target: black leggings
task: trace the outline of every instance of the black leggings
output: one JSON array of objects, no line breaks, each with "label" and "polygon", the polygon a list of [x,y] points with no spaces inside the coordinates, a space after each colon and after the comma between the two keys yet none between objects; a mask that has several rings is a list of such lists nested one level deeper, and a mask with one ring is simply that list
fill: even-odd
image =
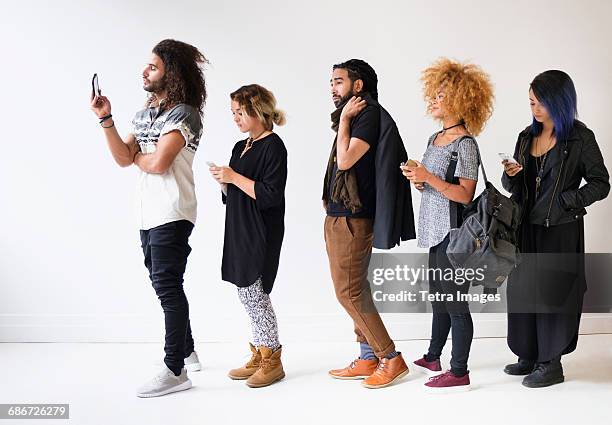
[{"label": "black leggings", "polygon": [[[470,283],[466,282],[460,285],[454,281],[441,279],[440,272],[429,275],[430,294],[452,294],[454,301],[432,301],[433,314],[431,339],[427,357],[429,361],[439,359],[451,329],[452,333],[451,372],[457,376],[463,376],[468,373],[468,360],[473,334],[473,324],[467,301],[456,301],[457,292],[464,294],[468,293]],[[429,250],[429,269],[453,270],[445,251],[449,242],[449,235],[440,243]]]}]

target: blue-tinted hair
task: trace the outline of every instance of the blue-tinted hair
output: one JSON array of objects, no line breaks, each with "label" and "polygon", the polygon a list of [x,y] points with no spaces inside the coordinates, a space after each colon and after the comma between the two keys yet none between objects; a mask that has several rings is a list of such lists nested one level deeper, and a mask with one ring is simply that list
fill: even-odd
[{"label": "blue-tinted hair", "polygon": [[[554,133],[558,141],[567,140],[571,132],[577,116],[577,97],[574,85],[569,75],[562,71],[558,70],[548,70],[536,76],[530,85],[530,87],[537,99],[546,109],[554,124]],[[531,129],[532,135],[536,136],[540,134],[542,130],[542,123],[533,118]]]}]

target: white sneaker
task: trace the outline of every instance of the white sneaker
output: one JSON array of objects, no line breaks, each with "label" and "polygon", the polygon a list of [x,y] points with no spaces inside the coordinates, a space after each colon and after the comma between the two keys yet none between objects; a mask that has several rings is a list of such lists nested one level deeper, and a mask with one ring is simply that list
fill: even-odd
[{"label": "white sneaker", "polygon": [[184,359],[185,369],[188,371],[193,372],[200,371],[202,367],[197,354],[194,350],[188,357]]},{"label": "white sneaker", "polygon": [[160,396],[175,392],[186,390],[192,387],[192,383],[187,376],[186,368],[182,368],[180,376],[175,376],[173,372],[164,365],[164,368],[150,381],[137,390],[137,396],[143,398],[147,398]]},{"label": "white sneaker", "polygon": [[[186,370],[190,372],[194,372],[201,371],[202,367],[197,354],[194,350],[189,357],[184,359],[184,366]],[[157,362],[156,361],[155,365],[160,367],[165,365],[164,360]]]}]

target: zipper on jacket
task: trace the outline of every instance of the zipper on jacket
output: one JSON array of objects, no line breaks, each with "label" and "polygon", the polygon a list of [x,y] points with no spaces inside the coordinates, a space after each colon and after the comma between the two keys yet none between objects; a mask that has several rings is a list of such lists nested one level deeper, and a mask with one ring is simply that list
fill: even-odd
[{"label": "zipper on jacket", "polygon": [[[521,146],[519,150],[519,160],[523,168],[523,176],[524,192],[523,190],[524,196],[524,200],[523,205],[526,206],[529,198],[528,195],[528,188],[526,178],[526,172],[527,164],[525,158],[524,151],[526,143],[524,137],[521,142]],[[521,213],[521,222],[525,215],[526,208],[522,208],[523,210]]]},{"label": "zipper on jacket", "polygon": [[545,221],[545,225],[547,228],[550,227],[550,215],[552,207],[552,205],[555,199],[555,193],[557,189],[558,185],[563,169],[566,153],[565,153],[567,149],[565,146],[563,153],[563,157],[561,165],[558,174],[553,191],[546,218]]}]

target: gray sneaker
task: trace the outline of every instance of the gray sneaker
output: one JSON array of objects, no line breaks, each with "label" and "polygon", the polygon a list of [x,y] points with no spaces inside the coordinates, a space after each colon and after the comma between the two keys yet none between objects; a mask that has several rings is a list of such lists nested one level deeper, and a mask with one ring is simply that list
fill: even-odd
[{"label": "gray sneaker", "polygon": [[175,376],[173,372],[164,365],[164,368],[150,381],[137,390],[137,396],[143,398],[155,397],[165,395],[174,392],[186,390],[192,387],[192,383],[187,376],[186,368],[183,368],[179,376]]},{"label": "gray sneaker", "polygon": [[191,372],[200,371],[202,367],[197,354],[194,350],[188,357],[184,359],[184,366],[186,370]]},{"label": "gray sneaker", "polygon": [[[194,372],[201,371],[202,367],[197,354],[194,350],[188,357],[184,359],[184,365],[185,369],[189,372]],[[161,361],[155,362],[155,366],[163,367],[165,364],[163,360]]]}]

